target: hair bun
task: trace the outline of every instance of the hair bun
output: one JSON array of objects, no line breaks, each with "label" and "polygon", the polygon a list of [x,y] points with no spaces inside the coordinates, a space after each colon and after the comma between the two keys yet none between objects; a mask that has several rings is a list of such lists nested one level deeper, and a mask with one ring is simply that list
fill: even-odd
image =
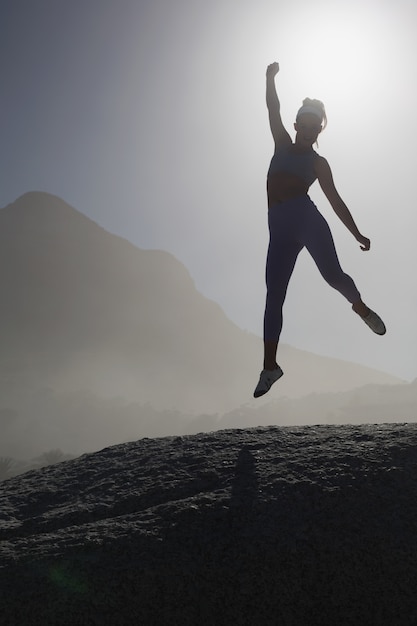
[{"label": "hair bun", "polygon": [[302,105],[304,107],[310,107],[316,110],[320,116],[323,121],[323,129],[326,127],[327,123],[327,118],[325,108],[323,102],[317,99],[312,99],[307,97],[303,100]]}]

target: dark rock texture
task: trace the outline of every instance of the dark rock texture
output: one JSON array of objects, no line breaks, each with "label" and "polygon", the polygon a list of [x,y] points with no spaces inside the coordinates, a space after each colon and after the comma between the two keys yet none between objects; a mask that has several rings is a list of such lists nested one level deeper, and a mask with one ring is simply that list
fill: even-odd
[{"label": "dark rock texture", "polygon": [[192,436],[149,439],[117,446],[11,479],[0,485],[0,599],[2,626],[128,625],[160,626],[277,625],[290,626],[341,625],[410,626],[417,623],[417,424],[386,424],[354,426],[268,427],[223,431]]}]

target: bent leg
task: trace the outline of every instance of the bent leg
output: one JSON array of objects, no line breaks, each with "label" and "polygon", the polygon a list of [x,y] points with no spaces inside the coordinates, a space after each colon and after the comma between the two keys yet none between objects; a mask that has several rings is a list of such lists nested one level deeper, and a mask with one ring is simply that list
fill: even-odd
[{"label": "bent leg", "polygon": [[305,245],[315,262],[321,274],[328,284],[338,291],[351,303],[356,303],[361,300],[360,294],[352,278],[342,270],[336,251],[332,234],[326,220],[324,218],[315,207],[310,213],[306,226]]}]

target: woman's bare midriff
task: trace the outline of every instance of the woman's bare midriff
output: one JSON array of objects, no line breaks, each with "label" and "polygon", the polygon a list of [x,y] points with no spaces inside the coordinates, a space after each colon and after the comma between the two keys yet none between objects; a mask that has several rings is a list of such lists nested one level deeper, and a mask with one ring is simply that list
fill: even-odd
[{"label": "woman's bare midriff", "polygon": [[276,172],[268,177],[267,184],[268,208],[275,204],[285,201],[298,196],[307,194],[309,186],[299,177],[293,174],[285,172]]}]

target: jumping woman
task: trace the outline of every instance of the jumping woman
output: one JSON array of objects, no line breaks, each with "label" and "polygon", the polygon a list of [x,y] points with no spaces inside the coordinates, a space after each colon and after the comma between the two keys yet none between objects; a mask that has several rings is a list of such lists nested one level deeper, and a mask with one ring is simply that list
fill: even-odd
[{"label": "jumping woman", "polygon": [[313,146],[327,121],[323,102],[306,98],[298,111],[294,128],[296,132],[294,143],[281,122],[280,105],[275,86],[275,77],[279,70],[279,63],[272,63],[266,70],[266,99],[271,131],[276,145],[267,176],[268,220],[270,236],[266,265],[266,282],[267,290],[264,320],[264,362],[258,385],[254,392],[254,397],[263,396],[284,373],[276,361],[277,348],[282,326],[282,309],[289,281],[299,252],[306,246],[324,279],[351,303],[353,311],[378,335],[385,335],[386,329],[382,319],[364,303],[352,278],[343,272],[338,259],[333,240],[328,224],[308,195],[309,188],[316,178],[336,214],[359,243],[363,251],[370,250],[370,240],[361,234],[349,210],[336,190],[328,162],[314,151]]}]

